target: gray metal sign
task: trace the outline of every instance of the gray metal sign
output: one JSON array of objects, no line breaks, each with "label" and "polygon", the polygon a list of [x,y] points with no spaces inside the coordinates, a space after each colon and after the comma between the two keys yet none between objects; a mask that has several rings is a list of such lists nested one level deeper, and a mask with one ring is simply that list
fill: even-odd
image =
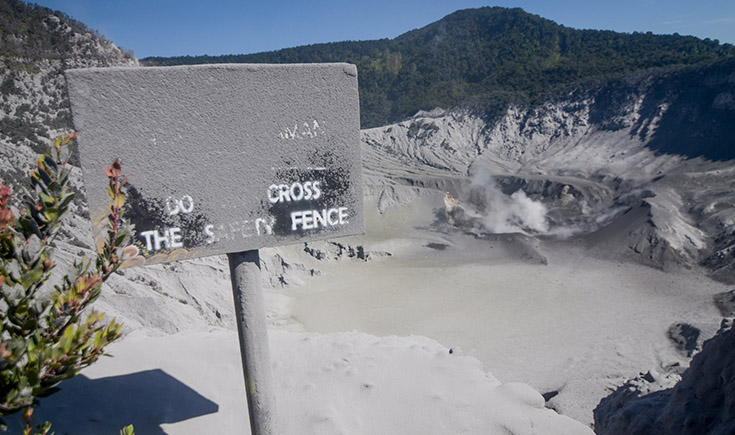
[{"label": "gray metal sign", "polygon": [[356,66],[346,64],[260,65],[228,64],[204,66],[82,69],[66,71],[73,121],[76,128],[91,217],[97,233],[103,230],[109,201],[104,167],[121,158],[128,181],[127,218],[136,225],[137,239],[147,264],[364,233],[359,138],[359,116]]}]

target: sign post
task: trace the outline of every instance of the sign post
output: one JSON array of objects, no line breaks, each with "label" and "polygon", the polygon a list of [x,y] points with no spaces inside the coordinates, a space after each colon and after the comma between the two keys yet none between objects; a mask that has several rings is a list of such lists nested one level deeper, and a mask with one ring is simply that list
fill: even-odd
[{"label": "sign post", "polygon": [[278,435],[275,424],[275,397],[272,387],[272,379],[270,367],[268,339],[261,285],[260,262],[258,249],[242,252],[228,254],[234,298],[236,319],[240,343],[241,355],[250,421],[252,435]]},{"label": "sign post", "polygon": [[223,65],[135,68],[97,68],[66,71],[73,120],[77,133],[89,209],[98,249],[103,241],[107,206],[107,180],[102,169],[115,159],[121,159],[128,179],[125,217],[135,225],[136,241],[148,264],[219,254],[228,254],[252,434],[276,434],[275,397],[271,387],[268,340],[263,303],[258,249],[364,233],[359,128],[359,113],[356,67],[348,64],[261,65],[229,64]]}]

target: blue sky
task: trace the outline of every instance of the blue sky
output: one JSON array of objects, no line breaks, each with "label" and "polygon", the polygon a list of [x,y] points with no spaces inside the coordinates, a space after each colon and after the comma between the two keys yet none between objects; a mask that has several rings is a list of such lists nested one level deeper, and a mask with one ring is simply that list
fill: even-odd
[{"label": "blue sky", "polygon": [[30,1],[63,12],[97,30],[118,45],[133,50],[137,58],[153,56],[245,54],[316,43],[350,40],[393,38],[407,31],[424,26],[456,10],[486,6],[520,7],[525,10],[569,27],[612,30],[623,32],[644,31],[666,34],[676,33],[718,40],[722,43],[735,44],[735,0],[608,0],[530,0],[488,2],[468,0],[364,0],[357,2],[349,0],[314,0],[310,2],[287,0],[265,1],[217,0],[36,0]]}]

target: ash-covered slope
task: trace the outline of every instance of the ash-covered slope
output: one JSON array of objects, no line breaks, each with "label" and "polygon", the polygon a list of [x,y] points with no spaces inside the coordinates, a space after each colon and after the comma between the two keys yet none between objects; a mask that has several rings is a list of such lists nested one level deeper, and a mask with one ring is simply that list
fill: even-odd
[{"label": "ash-covered slope", "polygon": [[[0,57],[0,182],[12,187],[14,200],[19,201],[30,188],[29,173],[38,156],[58,134],[73,129],[66,91],[64,69],[72,68],[137,65],[137,60],[132,55],[60,12],[14,0],[0,2],[1,42]],[[128,329],[143,327],[158,331],[177,332],[185,325],[221,325],[230,319],[231,301],[217,294],[191,295],[191,286],[211,287],[220,284],[226,289],[229,285],[226,263],[221,257],[192,263],[186,270],[176,265],[127,271],[112,277],[98,307],[125,320]],[[74,167],[71,176],[76,196],[57,241],[57,270],[61,271],[84,255],[93,258],[94,252],[80,169]]]},{"label": "ash-covered slope", "polygon": [[0,174],[5,182],[22,189],[23,180],[37,153],[45,151],[47,144],[61,132],[72,129],[71,118],[63,73],[64,69],[100,66],[113,66],[136,65],[137,61],[131,53],[125,52],[104,38],[60,12],[14,0],[7,0],[0,3],[0,109]]},{"label": "ash-covered slope", "polygon": [[[735,164],[735,59],[709,65],[651,71],[604,83],[586,85],[530,108],[510,106],[503,115],[489,121],[467,107],[445,112],[418,113],[412,120],[363,132],[368,191],[380,193],[382,183],[429,187],[448,191],[479,218],[473,221],[471,232],[524,232],[542,237],[575,236],[592,250],[606,256],[632,259],[657,267],[705,265],[716,278],[735,282]],[[529,226],[522,211],[502,217],[516,226],[493,224],[493,215],[522,201],[537,204],[537,219],[545,219],[547,227]],[[507,196],[521,190],[525,198],[503,203],[496,199],[500,192]]]}]

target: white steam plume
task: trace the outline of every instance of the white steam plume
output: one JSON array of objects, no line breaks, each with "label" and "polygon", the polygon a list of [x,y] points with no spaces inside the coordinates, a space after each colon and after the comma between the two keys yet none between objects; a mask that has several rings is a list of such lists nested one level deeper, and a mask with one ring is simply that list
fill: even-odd
[{"label": "white steam plume", "polygon": [[492,233],[501,233],[518,232],[526,234],[531,233],[545,233],[550,229],[547,220],[547,208],[542,202],[531,199],[520,189],[509,196],[502,192],[490,173],[486,171],[478,171],[472,176],[467,206],[474,208],[469,213],[477,216],[485,231]]}]

